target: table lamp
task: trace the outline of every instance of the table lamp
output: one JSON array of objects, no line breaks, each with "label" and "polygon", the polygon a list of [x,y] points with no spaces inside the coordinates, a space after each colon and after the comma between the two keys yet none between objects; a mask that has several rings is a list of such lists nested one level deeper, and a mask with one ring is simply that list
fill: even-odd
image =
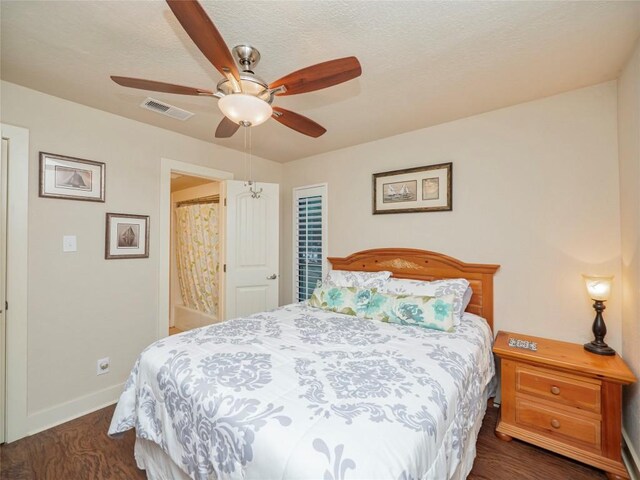
[{"label": "table lamp", "polygon": [[590,297],[594,302],[593,306],[596,312],[596,316],[593,323],[592,329],[595,339],[591,342],[584,345],[586,350],[595,354],[604,355],[615,355],[615,350],[608,346],[604,341],[607,330],[602,314],[605,309],[604,302],[609,298],[613,276],[583,275],[588,293]]}]

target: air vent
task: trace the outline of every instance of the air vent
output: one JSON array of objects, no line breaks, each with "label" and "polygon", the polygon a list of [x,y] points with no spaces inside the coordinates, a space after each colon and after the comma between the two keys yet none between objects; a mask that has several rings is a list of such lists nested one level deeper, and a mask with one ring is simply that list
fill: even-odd
[{"label": "air vent", "polygon": [[193,113],[160,101],[149,97],[144,100],[144,101],[140,106],[146,109],[166,116],[183,121],[188,119],[195,114]]}]

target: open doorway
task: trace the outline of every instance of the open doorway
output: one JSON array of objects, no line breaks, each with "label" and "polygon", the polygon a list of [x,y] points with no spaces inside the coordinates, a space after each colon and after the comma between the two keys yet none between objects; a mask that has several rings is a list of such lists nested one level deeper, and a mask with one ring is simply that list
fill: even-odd
[{"label": "open doorway", "polygon": [[220,203],[221,184],[218,180],[180,173],[171,172],[171,227],[170,250],[169,335],[175,334],[219,322],[222,317],[222,275],[223,266],[221,258],[223,231],[222,211]]},{"label": "open doorway", "polygon": [[[219,252],[218,273],[218,313],[216,322],[277,308],[278,302],[279,228],[279,185],[270,183],[250,184],[245,181],[233,180],[232,173],[170,159],[162,158],[160,180],[159,252],[159,307],[157,339],[168,336],[172,318],[171,297],[171,261],[172,215],[172,179],[177,182],[180,177],[197,177],[202,184],[216,182],[220,191],[218,240]],[[209,324],[214,322],[210,318],[204,320]],[[173,325],[177,327],[175,318]]]},{"label": "open doorway", "polygon": [[[171,297],[171,264],[172,250],[171,246],[172,234],[173,211],[171,195],[172,178],[176,181],[176,174],[185,177],[196,177],[201,184],[213,182],[217,182],[221,198],[225,197],[225,182],[234,178],[232,173],[203,166],[161,157],[159,232],[158,251],[160,252],[159,265],[159,309],[157,335],[158,340],[168,336],[172,318]],[[226,239],[224,231],[219,231],[220,259],[225,258],[225,245]],[[218,298],[224,298],[223,294],[225,287],[226,279],[221,275],[222,281],[220,285],[221,291]],[[219,308],[223,311],[218,314],[218,318],[224,318],[225,302],[219,302]],[[220,224],[224,226],[226,213],[225,208],[221,208]]]},{"label": "open doorway", "polygon": [[7,203],[8,199],[7,190],[7,175],[9,144],[9,139],[0,137],[1,143],[0,178],[0,444],[5,443],[5,431],[6,427],[5,422],[6,375],[5,354],[7,345],[6,342],[6,324],[5,320],[6,294],[6,284],[7,274],[6,270],[7,210]]},{"label": "open doorway", "polygon": [[4,230],[0,237],[4,237],[4,247],[0,247],[6,261],[0,269],[4,271],[0,285],[0,309],[4,322],[0,322],[0,370],[3,371],[0,390],[0,441],[12,442],[27,435],[27,306],[28,266],[27,252],[28,236],[28,221],[29,149],[29,130],[5,124],[0,124],[0,138],[2,142],[2,163],[0,177],[2,205],[1,210],[7,213],[0,221]]}]

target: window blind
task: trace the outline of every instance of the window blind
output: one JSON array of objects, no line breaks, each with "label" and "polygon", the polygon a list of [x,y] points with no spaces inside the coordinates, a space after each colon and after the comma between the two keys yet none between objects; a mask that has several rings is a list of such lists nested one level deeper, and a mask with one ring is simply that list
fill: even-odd
[{"label": "window blind", "polygon": [[324,192],[319,192],[315,189],[302,190],[295,195],[295,259],[295,294],[297,301],[304,301],[310,297],[318,282],[322,280],[324,257],[323,253],[324,233],[325,228],[323,224]]}]

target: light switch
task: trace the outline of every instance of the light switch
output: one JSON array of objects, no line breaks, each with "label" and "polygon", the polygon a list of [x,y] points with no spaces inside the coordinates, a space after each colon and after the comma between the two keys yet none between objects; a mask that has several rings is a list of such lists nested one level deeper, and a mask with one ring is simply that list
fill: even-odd
[{"label": "light switch", "polygon": [[74,235],[66,235],[64,236],[63,237],[63,252],[76,252],[77,250],[77,237]]}]

